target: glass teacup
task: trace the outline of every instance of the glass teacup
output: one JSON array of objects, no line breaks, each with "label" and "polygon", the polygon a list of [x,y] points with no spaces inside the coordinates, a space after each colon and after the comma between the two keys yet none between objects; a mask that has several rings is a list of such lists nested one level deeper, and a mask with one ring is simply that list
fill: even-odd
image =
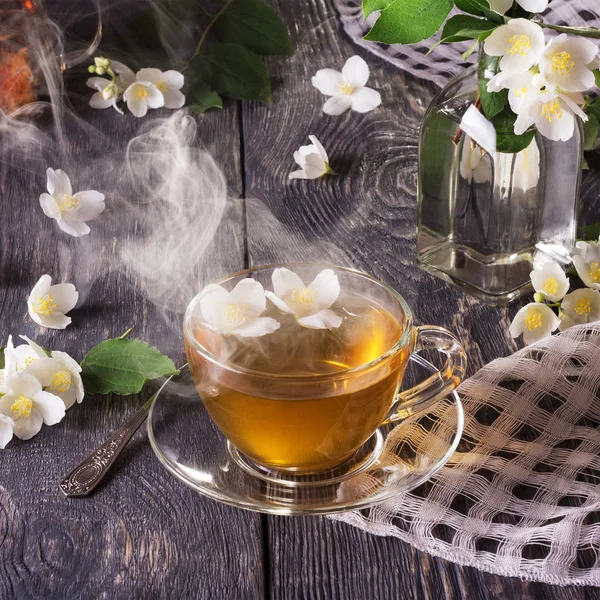
[{"label": "glass teacup", "polygon": [[[266,266],[247,270],[224,279],[218,284],[229,291],[249,288],[248,307],[239,292],[210,308],[212,315],[238,326],[237,333],[228,333],[211,324],[205,303],[206,292],[199,293],[188,306],[184,322],[184,338],[188,360],[197,390],[210,416],[231,445],[262,469],[306,474],[330,471],[352,459],[380,426],[402,419],[418,410],[422,410],[449,394],[462,381],[467,363],[464,349],[452,334],[439,327],[414,327],[412,314],[405,300],[393,289],[367,275],[351,269],[310,264]],[[413,388],[398,393],[410,355],[424,349],[435,349],[445,355],[445,364],[438,372]],[[286,275],[287,287],[278,297],[269,292],[262,315],[268,332],[263,335],[256,323],[249,322],[254,295],[260,292],[255,284],[236,286],[247,278],[260,283],[265,290],[282,289],[282,273]],[[259,336],[245,336],[258,330]]]}]

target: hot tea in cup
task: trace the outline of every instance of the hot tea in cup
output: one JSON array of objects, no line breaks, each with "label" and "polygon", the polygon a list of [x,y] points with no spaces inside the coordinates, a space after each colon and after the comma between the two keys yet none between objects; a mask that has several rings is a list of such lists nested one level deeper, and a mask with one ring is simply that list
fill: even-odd
[{"label": "hot tea in cup", "polygon": [[[295,265],[287,267],[264,267],[243,272],[207,288],[192,301],[185,316],[184,335],[189,365],[199,394],[212,419],[233,446],[263,468],[308,473],[327,471],[350,459],[382,424],[399,418],[402,412],[439,399],[455,389],[464,374],[465,356],[462,347],[448,332],[439,328],[413,328],[410,310],[403,299],[392,289],[366,275],[349,269],[311,265]],[[424,347],[435,348],[447,355],[447,363],[440,372],[408,392],[398,393],[410,354]]]}]

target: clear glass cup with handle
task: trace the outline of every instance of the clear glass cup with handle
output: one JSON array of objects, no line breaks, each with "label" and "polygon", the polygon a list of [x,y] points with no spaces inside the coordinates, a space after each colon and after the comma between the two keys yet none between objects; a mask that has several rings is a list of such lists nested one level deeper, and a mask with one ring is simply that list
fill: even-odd
[{"label": "clear glass cup with handle", "polygon": [[[347,268],[308,264],[266,266],[247,270],[221,280],[218,284],[230,292],[242,281],[252,278],[268,290],[278,268],[292,271],[307,283],[324,271],[332,272],[339,282],[341,292],[330,308],[342,321],[338,327],[319,329],[303,327],[294,315],[283,313],[273,302],[267,301],[264,315],[278,320],[280,327],[268,336],[244,338],[215,332],[208,324],[202,311],[200,294],[190,303],[184,321],[184,338],[189,365],[199,395],[210,416],[235,451],[241,453],[257,470],[267,473],[325,474],[349,462],[382,425],[402,420],[418,411],[424,411],[452,392],[463,379],[466,366],[466,354],[459,341],[448,330],[433,326],[418,327],[414,325],[412,312],[403,297],[390,287],[363,273]],[[444,364],[439,371],[410,389],[399,392],[410,355],[423,350],[436,350],[444,356]],[[289,297],[306,303],[317,297],[309,284],[289,291]],[[244,307],[222,305],[223,314],[243,320]]]}]

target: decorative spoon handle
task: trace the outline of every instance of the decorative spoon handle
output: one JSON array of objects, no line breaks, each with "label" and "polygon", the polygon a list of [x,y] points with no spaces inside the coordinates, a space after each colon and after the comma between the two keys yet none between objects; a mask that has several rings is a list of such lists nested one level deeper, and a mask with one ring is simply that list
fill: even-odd
[{"label": "decorative spoon handle", "polygon": [[156,394],[153,394],[143,406],[99,447],[69,473],[62,481],[59,486],[64,495],[68,497],[84,497],[91,493],[107,473],[118,456],[134,434],[146,418]]}]

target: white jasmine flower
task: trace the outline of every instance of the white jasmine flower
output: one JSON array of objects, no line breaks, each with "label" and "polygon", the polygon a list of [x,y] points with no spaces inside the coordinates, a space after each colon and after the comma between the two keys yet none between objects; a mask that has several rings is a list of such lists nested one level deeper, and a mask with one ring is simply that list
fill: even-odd
[{"label": "white jasmine flower", "polygon": [[572,254],[572,260],[575,267],[580,278],[587,287],[600,291],[600,243],[596,242],[586,243],[580,241]]},{"label": "white jasmine flower", "polygon": [[507,24],[496,28],[484,43],[484,52],[490,56],[502,56],[500,67],[502,71],[514,73],[528,71],[538,63],[545,46],[545,40],[542,28],[537,24],[527,19],[520,18],[510,20]]},{"label": "white jasmine flower", "polygon": [[522,135],[534,124],[541,134],[547,138],[556,141],[567,141],[572,137],[575,129],[575,116],[579,116],[582,120],[587,121],[588,117],[577,104],[583,104],[584,100],[582,94],[577,92],[563,93],[556,91],[544,91],[537,94],[534,100],[523,108],[517,118],[514,129],[516,135]]},{"label": "white jasmine flower", "polygon": [[100,77],[92,77],[87,79],[86,84],[89,87],[98,91],[90,97],[89,105],[93,108],[100,109],[104,109],[111,106],[118,112],[123,114],[123,111],[118,107],[117,102],[120,97],[117,86],[113,81]]},{"label": "white jasmine flower", "polygon": [[231,334],[246,337],[259,337],[274,332],[281,326],[275,319],[260,316],[266,309],[266,301],[265,292],[262,285],[253,279],[248,278],[239,282],[231,292],[219,285],[215,284],[207,285],[201,293],[200,302],[201,313],[209,328],[220,334]]},{"label": "white jasmine flower", "polygon": [[148,82],[155,85],[157,89],[161,92],[164,98],[164,106],[169,109],[179,109],[185,104],[185,96],[180,90],[184,84],[184,76],[180,73],[174,70],[170,70],[163,72],[155,68],[144,68],[137,72],[136,77],[137,81],[141,81]]},{"label": "white jasmine flower", "polygon": [[50,357],[46,357],[33,361],[27,366],[26,373],[33,375],[41,384],[45,390],[59,397],[64,403],[67,410],[76,402],[81,403],[84,397],[84,389],[80,373],[82,369],[78,363],[66,353],[58,351],[53,351]]},{"label": "white jasmine flower", "polygon": [[[517,3],[525,10],[531,13],[540,13],[546,10],[549,0],[517,0]],[[514,0],[489,0],[490,8],[495,11],[503,15],[513,6]]]},{"label": "white jasmine flower", "polygon": [[23,371],[34,361],[43,358],[47,358],[47,355],[42,348],[25,336],[21,336],[27,343],[15,347],[12,339],[12,335],[9,335],[7,344],[4,350],[5,365],[4,374],[4,379],[7,380],[16,373]]},{"label": "white jasmine flower", "polygon": [[79,237],[89,233],[90,229],[86,222],[99,216],[105,209],[104,194],[90,189],[73,194],[70,179],[62,170],[47,168],[47,185],[48,193],[41,193],[39,200],[45,215],[56,220],[58,225],[61,230],[75,237]]},{"label": "white jasmine flower", "polygon": [[381,103],[380,93],[370,88],[365,87],[370,75],[368,65],[360,56],[352,56],[346,61],[341,73],[333,69],[324,69],[317,71],[316,75],[312,77],[312,85],[325,95],[332,97],[323,105],[323,112],[330,115],[338,115],[351,108],[357,112],[366,113],[378,107]]},{"label": "white jasmine flower", "polygon": [[598,46],[589,40],[581,38],[570,38],[564,33],[550,40],[542,55],[539,64],[541,81],[546,88],[551,89],[557,88],[562,91],[583,92],[595,86],[595,79],[592,70],[594,61],[598,53]]},{"label": "white jasmine flower", "polygon": [[335,174],[330,167],[327,152],[315,136],[311,135],[308,137],[313,144],[306,146],[302,146],[293,155],[295,162],[302,168],[289,174],[289,179],[316,179],[328,174]]},{"label": "white jasmine flower", "polygon": [[497,135],[493,124],[472,104],[464,114],[460,124],[462,131],[472,138],[476,143],[488,152],[490,156],[494,156],[496,149]]},{"label": "white jasmine flower", "polygon": [[533,102],[542,88],[539,74],[532,70],[518,73],[505,72],[501,72],[496,75],[488,82],[487,89],[490,92],[498,92],[504,89],[509,89],[508,97],[511,109],[514,113],[519,114],[526,107]]},{"label": "white jasmine flower", "polygon": [[512,337],[516,338],[522,335],[526,344],[532,344],[548,336],[559,327],[560,321],[556,314],[547,305],[540,303],[530,303],[521,309],[515,317],[510,327],[509,331]]},{"label": "white jasmine flower", "polygon": [[588,242],[582,241],[577,241],[576,244],[571,253],[571,256],[585,256],[586,251],[588,246]]},{"label": "white jasmine flower", "polygon": [[0,414],[0,449],[4,449],[13,436],[13,431],[15,423],[11,418],[5,415]]},{"label": "white jasmine flower", "polygon": [[513,186],[522,189],[524,192],[536,187],[540,178],[540,152],[535,137],[527,148],[516,154],[513,175]]},{"label": "white jasmine flower", "polygon": [[569,290],[569,281],[560,265],[554,261],[550,261],[539,268],[534,270],[529,274],[535,291],[540,293],[551,302],[557,302],[563,299]]},{"label": "white jasmine flower", "polygon": [[567,295],[562,302],[561,307],[561,320],[559,329],[563,331],[574,325],[589,323],[600,320],[600,291],[586,288],[577,290]]},{"label": "white jasmine flower", "polygon": [[159,90],[153,83],[146,81],[136,81],[128,87],[124,93],[124,98],[131,113],[138,117],[146,116],[148,108],[158,108],[163,107],[165,102],[163,94]]},{"label": "white jasmine flower", "polygon": [[74,308],[78,299],[78,294],[74,285],[67,283],[51,285],[51,277],[45,273],[37,282],[31,292],[28,299],[28,308],[29,314],[34,321],[40,325],[48,328],[57,329],[65,329],[71,322],[71,318],[64,315]]},{"label": "white jasmine flower", "polygon": [[14,421],[14,435],[23,440],[29,439],[39,432],[43,423],[47,425],[53,425],[61,421],[65,414],[65,406],[63,401],[55,395],[42,390],[40,382],[34,377],[26,373],[18,373],[8,380],[9,390],[0,400],[0,412]]},{"label": "white jasmine flower", "polygon": [[272,275],[272,280],[274,292],[266,292],[267,297],[283,312],[287,314],[293,314],[300,325],[313,329],[330,329],[339,327],[342,322],[342,318],[329,309],[338,298],[340,291],[340,287],[337,275],[330,269],[322,270],[307,287],[300,277],[292,271],[286,268],[277,268]]},{"label": "white jasmine flower", "polygon": [[473,181],[478,184],[490,182],[492,178],[492,167],[490,157],[482,148],[477,145],[473,145],[470,137],[466,134],[463,146],[460,167],[460,175],[470,183]]},{"label": "white jasmine flower", "polygon": [[117,102],[121,99],[124,92],[135,80],[135,75],[131,69],[122,63],[113,60],[110,65],[114,72],[118,75],[114,81],[99,77],[91,77],[86,81],[86,85],[91,88],[98,90],[91,98],[89,102],[90,106],[97,109],[104,109],[111,106],[123,115],[123,111],[118,107]]}]

